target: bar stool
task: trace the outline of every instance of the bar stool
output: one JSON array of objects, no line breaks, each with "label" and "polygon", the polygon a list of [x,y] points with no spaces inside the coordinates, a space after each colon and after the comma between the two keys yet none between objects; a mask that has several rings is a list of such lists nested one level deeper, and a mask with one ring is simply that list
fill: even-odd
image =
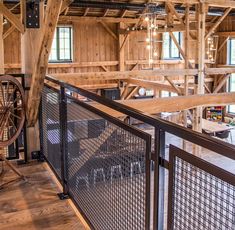
[{"label": "bar stool", "polygon": [[94,169],[94,178],[93,176],[94,180],[94,186],[96,184],[97,176],[99,173],[102,177],[103,182],[105,182],[105,176],[104,169],[102,168],[96,168],[98,169]]},{"label": "bar stool", "polygon": [[[139,173],[141,174],[141,166],[140,161],[135,161],[137,162],[131,162],[131,171],[130,176],[133,177],[134,169],[135,166],[139,167],[138,168]],[[137,174],[136,172],[135,174]]]},{"label": "bar stool", "polygon": [[113,165],[115,166],[111,166],[111,182],[112,184],[112,180],[115,178],[113,178],[115,171],[118,171],[120,175],[121,179],[123,179],[122,171],[121,166],[122,165]]},{"label": "bar stool", "polygon": [[81,181],[85,182],[86,188],[89,189],[89,178],[87,173],[86,175],[82,176],[78,176],[76,179],[76,188],[79,188],[79,183],[83,182]]}]

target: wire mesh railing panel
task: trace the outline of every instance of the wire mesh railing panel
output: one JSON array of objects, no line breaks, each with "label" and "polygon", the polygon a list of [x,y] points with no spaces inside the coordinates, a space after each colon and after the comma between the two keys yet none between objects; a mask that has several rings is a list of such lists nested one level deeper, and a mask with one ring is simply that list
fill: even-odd
[{"label": "wire mesh railing panel", "polygon": [[43,90],[42,96],[41,107],[41,127],[42,125],[40,132],[43,132],[42,138],[43,137],[42,143],[43,143],[42,149],[43,147],[43,154],[50,165],[53,168],[59,179],[61,179],[61,155],[60,120],[60,114],[59,110],[60,98],[59,91],[50,88],[46,86],[45,86]]},{"label": "wire mesh railing panel", "polygon": [[197,230],[201,229],[205,230],[218,229],[223,229],[230,230],[235,229],[235,176],[228,172],[182,150],[171,146],[170,151],[169,189],[168,208],[168,229],[172,229],[179,230],[184,229],[191,230]]},{"label": "wire mesh railing panel", "polygon": [[68,131],[68,145],[67,174],[69,194],[76,203],[79,208],[95,229],[145,229],[146,201],[146,141],[132,133],[102,117],[74,102],[67,103]]}]

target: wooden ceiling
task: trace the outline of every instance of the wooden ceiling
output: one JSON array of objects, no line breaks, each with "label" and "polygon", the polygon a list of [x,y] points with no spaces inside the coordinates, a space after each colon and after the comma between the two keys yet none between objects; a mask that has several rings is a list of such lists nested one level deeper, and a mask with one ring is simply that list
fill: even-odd
[{"label": "wooden ceiling", "polygon": [[[148,3],[154,2],[152,5],[156,4],[156,1],[146,0],[121,0],[117,1],[111,0],[110,1],[104,0],[73,0],[69,7],[62,12],[62,15],[71,16],[104,17],[130,18],[140,18],[141,16],[146,10]],[[211,20],[213,17],[222,16],[224,11],[222,1],[220,1],[220,7],[213,5],[217,4],[213,4],[209,7],[209,11],[206,19]],[[20,0],[8,0],[3,2],[12,12],[17,14],[20,13]],[[166,16],[165,7],[165,0],[159,0],[156,7],[152,6],[153,10],[158,13],[158,18],[163,18]],[[179,14],[184,15],[185,11],[185,4],[180,3],[176,3],[175,6],[176,9]],[[192,6],[190,12],[191,17],[193,17],[195,12],[195,8],[196,7]],[[230,15],[235,15],[235,9],[231,11]],[[177,2],[188,2],[186,1],[174,1]],[[195,1],[188,1],[193,3]],[[226,1],[229,2],[234,2],[232,1]],[[235,1],[234,6],[235,8]]]}]

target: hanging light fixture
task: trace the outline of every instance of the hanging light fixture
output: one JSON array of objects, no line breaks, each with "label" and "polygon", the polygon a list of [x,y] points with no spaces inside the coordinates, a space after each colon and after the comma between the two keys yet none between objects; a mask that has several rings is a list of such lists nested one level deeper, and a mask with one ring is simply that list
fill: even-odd
[{"label": "hanging light fixture", "polygon": [[146,8],[146,13],[142,15],[146,24],[147,33],[146,42],[146,49],[148,50],[148,54],[149,66],[151,66],[154,64],[154,60],[156,60],[158,55],[157,48],[158,50],[157,43],[159,42],[163,42],[161,41],[156,39],[156,37],[158,33],[159,26],[157,21],[158,15],[155,10],[158,5],[158,3],[149,3]]},{"label": "hanging light fixture", "polygon": [[214,38],[215,38],[214,36],[210,36],[207,40],[207,48],[206,52],[207,58],[210,62],[214,62],[215,61],[214,58],[215,51],[216,51],[214,43]]}]

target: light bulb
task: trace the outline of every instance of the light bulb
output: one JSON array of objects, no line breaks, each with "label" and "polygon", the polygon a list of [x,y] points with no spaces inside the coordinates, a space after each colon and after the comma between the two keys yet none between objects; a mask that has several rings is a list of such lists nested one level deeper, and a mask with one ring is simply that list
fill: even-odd
[{"label": "light bulb", "polygon": [[153,55],[156,57],[158,53],[155,51],[154,51]]},{"label": "light bulb", "polygon": [[155,28],[155,25],[153,24],[151,24],[151,28]]},{"label": "light bulb", "polygon": [[150,43],[148,42],[150,42],[150,38],[146,38],[146,42]]},{"label": "light bulb", "polygon": [[147,45],[146,47],[149,51],[150,49],[150,45]]},{"label": "light bulb", "polygon": [[155,30],[153,32],[153,36],[156,36],[157,34]]},{"label": "light bulb", "polygon": [[135,29],[135,27],[132,27],[133,32]]},{"label": "light bulb", "polygon": [[149,17],[146,16],[145,19],[146,23],[147,22],[149,21]]},{"label": "light bulb", "polygon": [[205,52],[209,55],[210,52],[209,51]]}]

